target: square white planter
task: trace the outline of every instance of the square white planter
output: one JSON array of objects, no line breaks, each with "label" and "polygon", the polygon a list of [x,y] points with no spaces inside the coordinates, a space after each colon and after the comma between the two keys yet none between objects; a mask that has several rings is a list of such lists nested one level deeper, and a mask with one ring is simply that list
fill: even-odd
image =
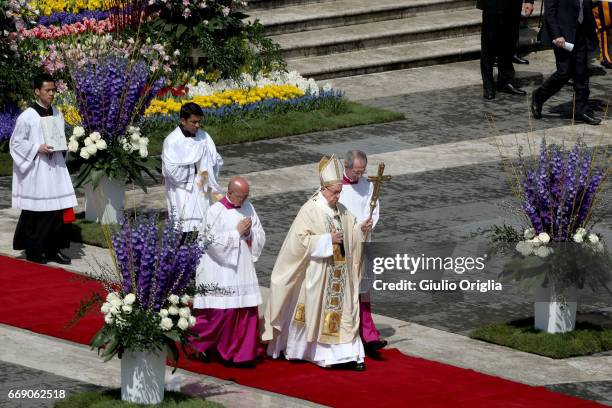
[{"label": "square white planter", "polygon": [[125,198],[125,187],[122,183],[103,177],[94,191],[91,184],[84,185],[85,195],[85,219],[91,221],[98,222],[102,224],[114,224],[118,223],[123,213]]},{"label": "square white planter", "polygon": [[157,404],[162,402],[164,397],[166,353],[158,350],[151,352],[139,352],[125,351],[121,358],[121,399],[125,401],[142,404]]},{"label": "square white planter", "polygon": [[539,330],[545,331],[549,333],[563,333],[573,331],[575,327],[577,306],[577,291],[576,287],[570,287],[565,289],[562,293],[558,293],[553,284],[546,287],[539,287],[536,293],[536,302],[534,302],[534,314],[535,322],[534,327]]}]

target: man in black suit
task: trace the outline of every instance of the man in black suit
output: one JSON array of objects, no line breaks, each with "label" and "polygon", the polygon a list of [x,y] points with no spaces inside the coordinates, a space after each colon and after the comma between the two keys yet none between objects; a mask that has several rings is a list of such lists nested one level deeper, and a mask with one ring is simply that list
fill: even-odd
[{"label": "man in black suit", "polygon": [[[592,10],[592,0],[545,0],[545,15],[542,36],[542,43],[546,45],[553,45],[557,70],[538,88],[532,94],[531,110],[534,118],[539,120],[542,116],[542,104],[555,94],[567,83],[569,79],[573,79],[575,95],[574,119],[578,122],[582,122],[592,125],[598,125],[601,121],[593,117],[592,113],[587,111],[589,94],[588,61],[588,52],[594,50],[597,44],[596,28]],[[573,44],[573,50],[567,50],[571,47],[567,44]]]},{"label": "man in black suit", "polygon": [[485,99],[493,99],[495,95],[495,84],[493,74],[494,59],[497,55],[498,69],[497,90],[514,95],[526,95],[525,91],[515,86],[513,82],[515,74],[513,63],[513,55],[515,54],[522,9],[527,17],[533,13],[533,0],[477,0],[477,7],[483,11],[483,19],[481,35],[481,55],[480,64],[484,90],[483,95]]}]

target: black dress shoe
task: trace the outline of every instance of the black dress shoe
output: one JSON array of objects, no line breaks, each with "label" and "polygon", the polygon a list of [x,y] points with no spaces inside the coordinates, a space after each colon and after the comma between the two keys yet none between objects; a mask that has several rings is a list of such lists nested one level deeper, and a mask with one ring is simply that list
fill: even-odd
[{"label": "black dress shoe", "polygon": [[484,99],[489,100],[491,100],[495,98],[495,91],[492,89],[484,89],[483,95]]},{"label": "black dress shoe", "polygon": [[541,119],[542,117],[542,104],[537,101],[536,95],[536,91],[535,90],[532,94],[530,108],[532,115],[534,119]]},{"label": "black dress shoe", "polygon": [[523,89],[515,87],[513,84],[507,83],[509,84],[501,85],[503,86],[498,86],[498,91],[510,94],[515,95],[523,96],[527,94]]},{"label": "black dress shoe", "polygon": [[512,62],[515,64],[525,64],[525,65],[529,64],[529,60],[526,59],[519,56],[515,54],[512,58]]},{"label": "black dress shoe", "polygon": [[45,256],[44,255],[34,254],[26,254],[26,260],[28,260],[28,261],[40,264],[46,264],[47,262],[47,260]]},{"label": "black dress shoe", "polygon": [[596,118],[589,114],[585,113],[584,114],[580,114],[576,115],[575,120],[576,122],[580,122],[585,123],[591,125],[599,125],[601,122],[601,120]]},{"label": "black dress shoe", "polygon": [[357,363],[354,368],[355,371],[364,372],[366,368],[365,363]]},{"label": "black dress shoe", "polygon": [[54,256],[49,259],[53,261],[60,264],[67,265],[71,264],[71,259],[65,255],[60,251],[58,251]]},{"label": "black dress shoe", "polygon": [[612,64],[607,62],[601,62],[601,66],[602,66],[607,69],[612,69]]},{"label": "black dress shoe", "polygon": [[371,342],[365,343],[364,347],[366,354],[371,355],[376,355],[380,349],[385,348],[388,344],[389,343],[385,340],[377,340]]}]

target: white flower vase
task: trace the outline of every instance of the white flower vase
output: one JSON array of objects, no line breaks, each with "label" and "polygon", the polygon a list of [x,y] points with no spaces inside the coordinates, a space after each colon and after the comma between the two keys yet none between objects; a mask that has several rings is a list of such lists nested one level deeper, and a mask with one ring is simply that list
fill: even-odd
[{"label": "white flower vase", "polygon": [[549,333],[563,333],[573,331],[575,327],[577,306],[577,288],[572,286],[565,289],[561,292],[552,283],[547,286],[538,288],[536,294],[536,302],[534,302],[534,316],[535,322],[534,327],[539,330],[545,331]]},{"label": "white flower vase", "polygon": [[125,200],[125,187],[122,183],[103,177],[94,191],[90,183],[84,186],[85,194],[85,219],[91,221],[98,222],[102,224],[117,224],[123,213]]},{"label": "white flower vase", "polygon": [[158,350],[154,351],[140,352],[125,351],[121,358],[121,397],[123,401],[141,404],[157,404],[162,402],[164,398],[166,357],[166,353]]}]

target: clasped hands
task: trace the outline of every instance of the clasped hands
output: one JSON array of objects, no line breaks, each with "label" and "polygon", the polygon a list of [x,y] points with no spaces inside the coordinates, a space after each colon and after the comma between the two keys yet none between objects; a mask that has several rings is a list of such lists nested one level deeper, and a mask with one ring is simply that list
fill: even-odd
[{"label": "clasped hands", "polygon": [[[372,219],[370,216],[365,222],[360,225],[362,232],[366,237],[372,229],[373,223]],[[342,244],[343,242],[343,233],[335,230],[331,232],[332,243],[335,244]]]},{"label": "clasped hands", "polygon": [[251,231],[252,223],[252,219],[249,217],[245,217],[247,218],[244,218],[238,223],[237,227],[238,233],[239,231],[240,236],[246,236],[250,235]]}]

